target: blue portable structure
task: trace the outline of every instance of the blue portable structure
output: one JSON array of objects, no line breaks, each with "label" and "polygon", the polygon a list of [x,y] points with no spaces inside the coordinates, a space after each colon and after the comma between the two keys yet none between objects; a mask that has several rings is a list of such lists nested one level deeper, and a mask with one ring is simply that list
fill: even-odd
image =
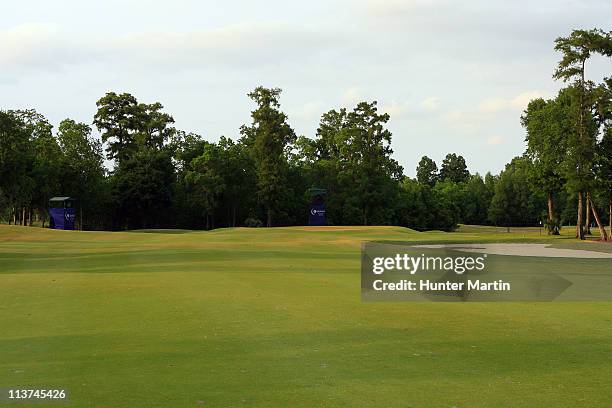
[{"label": "blue portable structure", "polygon": [[309,226],[323,226],[327,225],[326,218],[326,210],[325,205],[324,198],[327,193],[327,190],[319,188],[310,188],[309,192],[311,199],[311,203],[309,213]]},{"label": "blue portable structure", "polygon": [[75,202],[76,200],[70,197],[54,197],[49,200],[50,229],[73,230],[75,229],[76,213]]}]

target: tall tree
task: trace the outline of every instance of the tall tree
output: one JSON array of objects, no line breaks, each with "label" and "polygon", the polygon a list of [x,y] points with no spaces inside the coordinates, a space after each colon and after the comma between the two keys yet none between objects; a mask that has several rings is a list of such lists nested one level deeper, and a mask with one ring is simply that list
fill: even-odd
[{"label": "tall tree", "polygon": [[102,141],[108,144],[107,150],[108,158],[120,161],[128,159],[137,149],[136,139],[135,135],[139,128],[138,121],[141,120],[143,115],[139,113],[140,108],[135,97],[128,93],[117,94],[114,92],[110,92],[96,102],[98,109],[93,122],[101,133],[102,137]]},{"label": "tall tree", "polygon": [[274,213],[278,211],[282,193],[282,184],[287,166],[287,155],[292,144],[296,139],[295,133],[288,123],[286,114],[281,111],[279,99],[281,92],[280,88],[265,88],[260,86],[247,95],[257,104],[256,109],[251,112],[252,122],[251,126],[242,125],[241,130],[244,143],[251,147],[254,155],[257,172],[258,197],[266,211],[266,226],[272,227]]},{"label": "tall tree", "polygon": [[588,106],[589,92],[591,87],[587,82],[585,76],[585,68],[586,62],[592,54],[598,54],[606,56],[612,56],[612,32],[607,32],[597,29],[590,30],[575,30],[567,37],[560,37],[555,40],[555,50],[561,52],[563,56],[553,76],[556,79],[573,82],[578,95],[578,112],[576,124],[577,136],[570,145],[575,165],[575,169],[572,175],[572,181],[578,197],[578,209],[576,231],[576,238],[584,239],[583,217],[584,211],[584,196],[588,188],[589,181],[592,177],[591,169],[593,162],[595,139],[596,135],[589,129]]},{"label": "tall tree", "polygon": [[172,221],[169,209],[171,201],[171,190],[175,179],[174,166],[172,162],[170,152],[166,149],[158,150],[150,148],[141,148],[129,158],[121,161],[114,172],[114,187],[113,191],[117,205],[117,218],[123,221],[121,227],[132,228],[157,228],[166,225]]},{"label": "tall tree", "polygon": [[17,223],[21,214],[19,210],[22,205],[29,203],[34,189],[34,181],[31,176],[33,152],[30,138],[31,134],[28,130],[23,120],[13,113],[0,111],[0,189],[3,193],[5,201],[9,208],[9,222]]},{"label": "tall tree", "polygon": [[189,166],[194,170],[188,170],[185,175],[185,180],[191,188],[191,192],[197,197],[203,212],[206,222],[206,229],[215,228],[215,212],[222,195],[227,187],[224,177],[224,164],[222,161],[222,148],[216,144],[212,143],[207,143],[202,154],[194,159]]},{"label": "tall tree", "polygon": [[438,178],[438,169],[437,165],[435,161],[426,156],[423,156],[420,161],[416,169],[417,180],[421,183],[431,186],[435,185]]},{"label": "tall tree", "polygon": [[60,148],[62,152],[62,166],[63,170],[62,185],[62,194],[77,198],[77,203],[79,210],[79,222],[82,229],[89,228],[100,228],[104,226],[104,215],[107,209],[109,199],[106,194],[104,159],[102,143],[91,135],[92,128],[84,123],[80,123],[70,119],[65,119],[59,125],[57,135]]},{"label": "tall tree", "polygon": [[464,158],[460,155],[453,153],[449,153],[444,159],[440,169],[439,178],[441,180],[449,180],[455,183],[458,183],[466,181],[470,175]]},{"label": "tall tree", "polygon": [[533,225],[538,222],[540,216],[538,202],[541,198],[537,194],[532,188],[529,182],[530,175],[533,171],[532,164],[528,157],[516,157],[510,162],[500,174],[495,185],[495,191],[490,204],[489,213],[490,220],[496,225],[505,226],[509,230],[511,226],[520,226]]},{"label": "tall tree", "polygon": [[608,127],[598,147],[597,161],[597,176],[603,189],[607,190],[608,202],[608,217],[610,233],[612,237],[612,127]]},{"label": "tall tree", "polygon": [[391,147],[392,133],[385,127],[390,118],[388,114],[379,114],[377,110],[377,101],[371,102],[361,102],[347,116],[348,143],[340,148],[348,163],[341,176],[355,184],[354,197],[359,206],[363,225],[387,223],[391,215],[389,206],[384,204],[394,196],[397,183],[401,178],[403,168],[391,156],[393,152]]},{"label": "tall tree", "polygon": [[10,112],[24,124],[30,143],[31,153],[32,153],[28,178],[30,182],[30,193],[23,197],[21,221],[23,225],[31,224],[34,209],[39,214],[46,214],[47,200],[58,191],[61,177],[60,170],[61,154],[56,140],[52,133],[52,126],[45,116],[33,109],[17,110]]},{"label": "tall tree", "polygon": [[169,113],[162,112],[163,106],[160,102],[156,102],[151,104],[145,104],[141,103],[137,105],[136,112],[136,127],[137,131],[136,138],[139,145],[149,148],[161,149],[176,130],[170,125],[174,123],[173,117]]},{"label": "tall tree", "polygon": [[559,235],[559,218],[555,212],[554,197],[561,188],[564,182],[562,171],[563,163],[566,158],[568,136],[574,129],[572,113],[572,99],[570,90],[561,90],[558,96],[553,100],[546,100],[539,98],[531,101],[521,117],[521,123],[526,130],[527,154],[534,163],[534,171],[533,175],[534,181],[545,193],[547,198],[547,229],[549,234]]},{"label": "tall tree", "polygon": [[[596,113],[600,124],[602,128],[602,137],[597,146],[595,157],[595,180],[596,186],[602,189],[608,197],[608,214],[610,230],[610,235],[612,238],[612,77],[605,79],[605,84],[599,87],[596,102]],[[604,236],[601,231],[602,226],[598,224],[600,231],[600,235]]]}]

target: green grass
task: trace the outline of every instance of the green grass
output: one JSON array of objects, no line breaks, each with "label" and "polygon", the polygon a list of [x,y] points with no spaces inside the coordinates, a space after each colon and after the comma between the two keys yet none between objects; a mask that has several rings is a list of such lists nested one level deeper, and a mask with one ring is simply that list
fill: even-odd
[{"label": "green grass", "polygon": [[612,303],[362,303],[360,299],[359,248],[363,240],[424,241],[550,241],[560,246],[609,250],[611,246],[592,242],[577,244],[568,234],[554,239],[539,235],[538,229],[515,229],[509,234],[499,229],[465,226],[455,233],[421,233],[397,227],[230,229],[207,232],[153,231],[146,233],[118,233],[53,231],[36,228],[0,226],[0,387],[58,387],[70,390],[70,407],[388,407],[609,407],[612,395]]}]

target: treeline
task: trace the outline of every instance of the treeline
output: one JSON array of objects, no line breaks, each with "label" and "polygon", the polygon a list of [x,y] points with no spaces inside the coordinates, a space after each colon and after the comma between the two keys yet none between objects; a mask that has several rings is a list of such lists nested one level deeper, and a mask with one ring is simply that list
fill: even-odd
[{"label": "treeline", "polygon": [[[552,234],[563,224],[577,222],[583,238],[592,220],[600,224],[610,220],[612,209],[612,103],[612,81],[596,84],[584,80],[584,63],[592,53],[612,56],[611,34],[596,30],[573,32],[570,37],[557,39],[557,48],[564,55],[555,76],[571,82],[554,100],[533,100],[521,118],[526,131],[527,151],[511,161],[499,175],[470,174],[463,157],[450,152],[439,166],[425,155],[418,164],[416,180],[405,176],[391,149],[392,133],[386,128],[390,116],[378,111],[376,102],[361,102],[351,109],[339,108],[323,114],[314,138],[297,137],[280,105],[280,89],[259,87],[248,94],[255,106],[249,123],[242,126],[238,138],[222,137],[214,144],[199,135],[175,129],[173,117],[158,103],[142,103],[130,94],[109,92],[98,101],[93,123],[102,139],[92,136],[92,127],[66,118],[55,131],[46,118],[33,110],[0,111],[0,216],[5,222],[27,225],[47,222],[47,202],[52,195],[77,197],[81,224],[84,229],[186,228],[205,229],[240,226],[304,225],[307,221],[311,188],[326,188],[327,220],[331,225],[400,225],[422,230],[453,230],[458,223],[524,226],[545,222]],[[103,160],[111,159],[114,167],[108,171]],[[596,211],[608,206],[609,211]]]}]

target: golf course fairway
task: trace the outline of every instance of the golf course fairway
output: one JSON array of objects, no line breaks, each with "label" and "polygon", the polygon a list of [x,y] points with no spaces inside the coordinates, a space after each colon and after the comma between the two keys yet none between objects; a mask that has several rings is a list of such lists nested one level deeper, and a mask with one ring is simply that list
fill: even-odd
[{"label": "golf course fairway", "polygon": [[[578,243],[568,235],[554,239],[539,235],[538,229],[514,229],[510,234],[494,228],[463,227],[456,233],[431,232],[421,233],[398,227],[354,227],[246,229],[240,228],[203,231],[78,232],[0,225],[0,388],[59,388],[67,390],[69,399],[50,406],[99,407],[610,407],[612,399],[612,302],[510,302],[504,303],[362,302],[360,295],[360,244],[368,239],[422,242],[538,242],[568,248],[612,251],[611,246],[592,242]],[[10,403],[13,407],[43,406],[47,403]],[[550,259],[562,267],[567,258]]]}]

